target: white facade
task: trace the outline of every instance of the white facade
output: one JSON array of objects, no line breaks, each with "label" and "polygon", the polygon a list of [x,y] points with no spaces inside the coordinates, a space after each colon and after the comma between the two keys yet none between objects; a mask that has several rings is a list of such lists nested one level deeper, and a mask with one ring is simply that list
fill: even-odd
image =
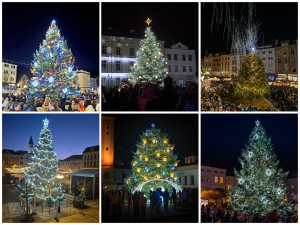
[{"label": "white facade", "polygon": [[6,62],[2,62],[2,81],[3,83],[16,84],[17,74],[17,65],[8,63]]},{"label": "white facade", "polygon": [[91,90],[90,76],[90,72],[85,71],[83,70],[79,70],[77,71],[78,79],[78,83],[82,93],[89,93]]},{"label": "white facade", "polygon": [[188,156],[190,157],[185,157],[185,164],[177,167],[177,171],[181,172],[182,174],[179,181],[181,184],[183,189],[184,188],[197,188],[199,185],[199,178],[198,180],[199,174],[199,168],[198,163],[195,164],[194,162],[198,160],[198,156]]},{"label": "white facade", "polygon": [[165,48],[165,58],[167,58],[168,74],[170,76],[171,76],[178,86],[184,86],[185,82],[187,82],[192,81],[197,82],[195,75],[196,67],[196,53],[195,55],[196,50],[189,50],[188,47],[179,42],[179,43],[175,44],[169,48]]},{"label": "white facade", "polygon": [[[116,190],[121,190],[122,188],[122,169],[120,168],[116,169],[115,167],[113,170],[113,189]],[[126,179],[132,174],[132,169],[123,169],[123,188],[124,186],[126,191],[128,186],[125,180]]]},{"label": "white facade", "polygon": [[[129,81],[127,76],[130,72],[130,66],[132,66],[136,60],[136,53],[140,46],[140,42],[142,39],[109,36],[101,35],[102,42],[101,49],[101,86],[112,87],[119,86]],[[164,41],[157,41],[161,47],[161,51],[163,51],[164,46]]]},{"label": "white facade", "polygon": [[92,78],[91,76],[90,81],[91,91],[98,90],[97,79],[98,78]]},{"label": "white facade", "polygon": [[213,190],[217,188],[222,188],[226,190],[226,169],[217,168],[215,167],[205,166],[201,166],[201,191]]},{"label": "white facade", "polygon": [[257,54],[262,60],[264,64],[266,76],[267,74],[270,79],[269,75],[274,77],[273,78],[275,79],[276,69],[275,54],[275,50],[274,46],[270,45],[265,45],[267,46],[261,46],[257,48]]}]

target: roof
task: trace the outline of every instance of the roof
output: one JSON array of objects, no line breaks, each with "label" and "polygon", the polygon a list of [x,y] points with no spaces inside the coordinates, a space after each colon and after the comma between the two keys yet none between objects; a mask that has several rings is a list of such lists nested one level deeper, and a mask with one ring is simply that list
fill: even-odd
[{"label": "roof", "polygon": [[85,170],[81,170],[77,172],[72,173],[71,176],[87,177],[93,177],[98,174],[99,174],[100,170],[98,169],[83,169]]},{"label": "roof", "polygon": [[253,107],[257,107],[261,106],[266,107],[271,107],[275,109],[276,109],[273,105],[272,103],[262,96],[261,97],[253,101]]},{"label": "roof", "polygon": [[32,137],[31,135],[30,140],[28,144],[34,144],[32,138]]},{"label": "roof", "polygon": [[188,166],[193,165],[198,165],[198,163],[199,165],[198,160],[195,160],[195,161],[191,163],[187,163],[187,164],[183,161],[182,161],[178,163],[178,167]]},{"label": "roof", "polygon": [[86,148],[83,153],[94,152],[99,152],[99,145],[95,146],[88,147]]},{"label": "roof", "polygon": [[15,155],[23,155],[28,153],[28,151],[24,151],[22,150],[16,151],[7,149],[3,149],[2,152],[3,155],[4,153],[4,152],[8,151],[10,154]]},{"label": "roof", "polygon": [[196,151],[191,153],[188,155],[184,157],[186,158],[187,157],[194,156],[198,156],[198,151]]},{"label": "roof", "polygon": [[83,158],[83,155],[74,155],[70,156],[63,160],[59,160],[62,161],[68,161],[72,160],[81,159]]}]

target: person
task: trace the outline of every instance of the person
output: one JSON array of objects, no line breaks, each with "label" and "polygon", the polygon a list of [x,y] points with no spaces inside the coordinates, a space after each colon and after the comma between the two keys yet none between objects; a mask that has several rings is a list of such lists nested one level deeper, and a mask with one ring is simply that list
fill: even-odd
[{"label": "person", "polygon": [[227,223],[231,223],[232,221],[232,217],[230,211],[228,210],[226,214],[225,221]]},{"label": "person", "polygon": [[157,192],[152,192],[152,195],[149,197],[152,198],[152,205],[150,213],[150,216],[154,215],[152,213],[152,212],[154,208],[155,207],[159,214],[161,213],[160,208],[157,206],[159,205],[157,196]]},{"label": "person", "polygon": [[34,106],[34,99],[29,95],[27,99],[26,98],[26,102],[23,106],[23,111],[37,111],[35,107]]},{"label": "person", "polygon": [[45,99],[44,98],[40,98],[37,103],[36,105],[36,109],[38,107],[43,107],[43,106]]},{"label": "person", "polygon": [[77,102],[76,104],[76,99],[74,99],[72,100],[71,109],[73,111],[78,111],[79,109]]},{"label": "person", "polygon": [[236,217],[238,218],[233,222],[238,223],[243,223],[244,221],[243,220],[243,216],[244,215],[240,214]]},{"label": "person", "polygon": [[109,216],[109,207],[110,201],[109,192],[107,192],[105,198],[105,216]]},{"label": "person", "polygon": [[150,204],[149,208],[151,208],[152,204],[152,199],[151,194],[152,196],[152,190],[150,190],[149,195],[150,200]]},{"label": "person", "polygon": [[87,101],[84,107],[85,107],[85,111],[91,111],[95,112],[95,110],[90,100],[87,100]]},{"label": "person", "polygon": [[4,109],[6,106],[10,101],[10,100],[9,96],[7,96],[4,101],[2,105],[2,109]]},{"label": "person", "polygon": [[143,96],[139,96],[137,102],[138,102],[139,110],[142,111],[156,111],[158,108],[158,99],[156,96],[157,86],[156,84],[148,83],[147,83],[144,90]]},{"label": "person", "polygon": [[177,199],[177,195],[176,190],[177,189],[173,188],[172,197],[174,206],[173,209],[176,209]]},{"label": "person", "polygon": [[183,203],[183,207],[186,208],[187,206],[187,194],[186,189],[185,187],[182,193]]},{"label": "person", "polygon": [[138,194],[136,190],[132,198],[133,204],[134,214],[134,218],[139,218],[139,199],[140,201]]},{"label": "person", "polygon": [[157,188],[156,195],[158,206],[160,210],[161,204],[161,200],[162,196],[161,198],[161,193],[159,188]]},{"label": "person", "polygon": [[114,192],[114,194],[112,198],[113,210],[113,215],[115,215],[116,214],[117,216],[117,208],[119,200],[119,196],[118,196],[117,192]]},{"label": "person", "polygon": [[122,201],[123,199],[121,195],[121,193],[119,190],[118,197],[118,201],[119,215],[122,215]]},{"label": "person", "polygon": [[218,217],[214,218],[213,224],[214,223],[221,223],[221,219]]},{"label": "person", "polygon": [[63,103],[61,107],[62,111],[72,111],[71,105],[72,105],[70,97],[68,97],[64,103]]},{"label": "person", "polygon": [[49,108],[48,106],[49,110],[47,111],[62,111],[58,106],[58,102],[55,100],[51,100],[50,104],[49,102]]},{"label": "person", "polygon": [[289,214],[287,218],[286,219],[286,223],[291,223],[292,215],[293,214]]},{"label": "person", "polygon": [[141,207],[141,218],[145,218],[145,209],[146,205],[145,207],[147,201],[146,197],[143,193],[142,191],[141,196],[139,203]]},{"label": "person", "polygon": [[222,222],[223,219],[223,214],[220,208],[219,208],[216,215],[217,218],[221,219]]},{"label": "person", "polygon": [[130,206],[132,205],[131,192],[129,191],[127,195],[128,205],[128,211],[130,211]]},{"label": "person", "polygon": [[275,210],[271,211],[267,216],[267,220],[268,220],[273,223],[278,223],[277,211]]},{"label": "person", "polygon": [[212,222],[213,212],[210,207],[209,209],[208,207],[207,214],[207,222],[210,223]]},{"label": "person", "polygon": [[262,223],[263,220],[264,219],[260,218],[260,214],[258,213],[256,213],[252,221],[252,223]]},{"label": "person", "polygon": [[232,220],[234,223],[237,219],[238,213],[236,212],[235,211],[232,219]]},{"label": "person", "polygon": [[15,105],[15,111],[23,111],[23,107],[24,103],[22,102],[16,102]]},{"label": "person", "polygon": [[168,208],[168,206],[169,193],[166,187],[164,194],[163,192],[164,205],[164,209],[166,210],[170,210]]},{"label": "person", "polygon": [[177,92],[174,88],[173,85],[173,81],[172,77],[169,76],[164,79],[164,88],[160,90],[158,94],[159,100],[159,110],[162,111],[173,111],[178,101],[178,97]]},{"label": "person", "polygon": [[84,99],[82,98],[80,98],[80,102],[78,104],[78,109],[80,112],[84,112],[85,110],[84,103]]}]

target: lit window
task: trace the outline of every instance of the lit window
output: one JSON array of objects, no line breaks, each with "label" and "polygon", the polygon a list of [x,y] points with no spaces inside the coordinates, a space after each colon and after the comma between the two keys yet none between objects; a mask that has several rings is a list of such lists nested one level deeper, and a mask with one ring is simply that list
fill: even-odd
[{"label": "lit window", "polygon": [[291,185],[291,190],[294,190],[295,188],[295,186],[293,185]]},{"label": "lit window", "polygon": [[220,177],[220,183],[223,183],[223,177]]},{"label": "lit window", "polygon": [[218,177],[215,177],[215,183],[218,183]]},{"label": "lit window", "polygon": [[207,176],[207,182],[210,182],[210,176]]},{"label": "lit window", "polygon": [[228,190],[230,190],[230,185],[228,183]]}]

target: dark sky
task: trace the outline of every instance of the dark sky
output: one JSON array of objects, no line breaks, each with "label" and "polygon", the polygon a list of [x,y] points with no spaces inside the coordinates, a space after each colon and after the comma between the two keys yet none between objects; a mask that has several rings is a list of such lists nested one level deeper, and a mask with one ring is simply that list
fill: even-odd
[{"label": "dark sky", "polygon": [[31,134],[33,138],[34,145],[37,145],[40,132],[43,128],[43,120],[48,119],[49,123],[48,127],[52,133],[52,138],[54,146],[54,150],[57,154],[57,159],[64,159],[71,155],[82,154],[86,147],[99,145],[99,114],[25,114],[3,114],[2,121],[2,149],[21,150],[28,150],[28,144]]},{"label": "dark sky", "polygon": [[[143,114],[123,115],[119,114],[115,115],[110,114],[108,115],[104,114],[102,115],[115,117],[114,135],[115,157],[115,166],[123,162],[124,164],[124,168],[131,168],[130,163],[133,159],[133,155],[132,151],[136,152],[137,148],[135,146],[138,140],[140,143],[140,137],[146,130],[151,128],[153,122],[157,128],[160,128],[162,133],[166,133],[170,139],[170,143],[175,144],[174,154],[178,154],[178,159],[183,161],[185,156],[191,153],[198,151],[198,114]],[[117,149],[122,146],[122,151]]]},{"label": "dark sky", "polygon": [[[52,20],[56,20],[56,24],[61,31],[61,35],[66,38],[69,49],[70,47],[75,58],[75,68],[89,71],[93,77],[99,76],[99,3],[3,3],[2,11],[3,15],[2,24],[2,43],[3,49],[2,58],[20,62],[30,64],[33,59],[33,54],[38,49],[40,44],[45,38],[46,32],[51,24]],[[23,74],[30,75],[30,66],[18,66],[18,78]]]},{"label": "dark sky", "polygon": [[249,135],[255,127],[255,121],[259,120],[261,125],[265,130],[268,137],[271,137],[271,139],[275,153],[280,162],[279,167],[282,167],[286,171],[298,170],[298,153],[298,114],[236,114],[232,115],[210,114],[201,114],[201,165],[203,164],[207,165],[208,160],[210,160],[210,165],[227,169],[227,172],[232,173],[235,165],[238,171],[241,167],[238,158],[240,156],[242,148],[245,148],[245,144],[247,144]]},{"label": "dark sky", "polygon": [[[254,22],[261,23],[260,31],[264,34],[264,41],[270,41],[277,39],[280,41],[289,39],[290,41],[298,39],[298,3],[259,3],[257,2],[253,4],[256,6],[256,17],[254,13],[253,18]],[[213,30],[211,33],[211,26],[213,11],[213,3],[201,3],[201,29],[200,33],[201,37],[201,57],[202,59],[208,46],[208,52],[214,54],[218,52],[223,52],[230,53],[231,39],[228,42],[228,49],[227,46],[227,35],[225,35],[223,40],[224,23],[225,15],[225,2],[223,5],[223,21],[218,30],[215,21],[213,26]],[[245,3],[234,3],[234,11],[236,20],[239,20],[241,16],[241,10]],[[248,17],[248,6],[246,3],[243,12],[243,17],[247,19]],[[233,3],[229,3],[232,11]],[[218,8],[220,8],[220,3],[218,3]]]},{"label": "dark sky", "polygon": [[142,38],[147,26],[145,22],[149,16],[152,21],[150,24],[151,28],[158,40],[164,40],[168,45],[180,42],[188,46],[189,49],[197,50],[195,55],[198,55],[198,27],[199,16],[198,11],[199,6],[198,3],[102,3],[102,13],[101,17],[102,27],[102,31],[109,27],[118,31],[124,31],[135,30],[136,32],[143,31]]}]

